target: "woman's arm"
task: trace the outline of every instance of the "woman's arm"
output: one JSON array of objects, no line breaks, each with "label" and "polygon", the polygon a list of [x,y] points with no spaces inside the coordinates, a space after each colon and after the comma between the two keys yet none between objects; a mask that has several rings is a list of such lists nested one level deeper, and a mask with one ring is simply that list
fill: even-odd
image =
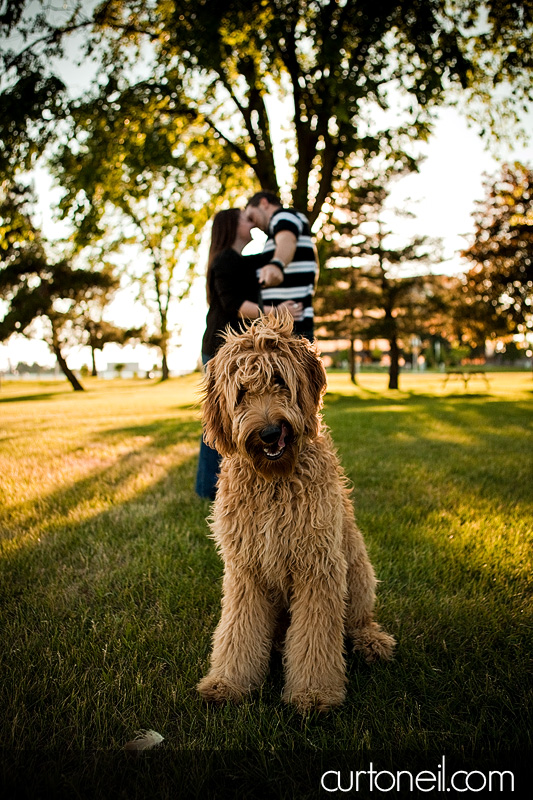
[{"label": "woman's arm", "polygon": [[241,305],[238,310],[239,315],[243,318],[248,319],[254,319],[260,316],[261,313],[258,304],[247,300],[245,300]]},{"label": "woman's arm", "polygon": [[[262,313],[267,314],[271,312],[273,307],[271,306],[264,306],[264,311],[261,312],[258,305],[250,301],[246,300],[241,305],[239,309],[239,315],[246,319],[254,319],[260,316]],[[292,301],[285,301],[277,306],[286,308],[293,317],[293,318],[297,319],[301,316],[303,309],[303,304]]]},{"label": "woman's arm", "polygon": [[245,302],[246,295],[244,290],[242,281],[239,275],[239,261],[241,257],[236,253],[228,249],[219,254],[213,265],[212,279],[213,283],[213,294],[217,299],[219,306],[228,317],[233,317],[239,314],[241,305]]}]

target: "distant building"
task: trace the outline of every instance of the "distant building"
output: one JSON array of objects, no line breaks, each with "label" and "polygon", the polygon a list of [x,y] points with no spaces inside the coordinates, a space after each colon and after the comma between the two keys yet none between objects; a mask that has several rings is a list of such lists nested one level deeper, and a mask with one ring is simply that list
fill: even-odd
[{"label": "distant building", "polygon": [[109,362],[104,371],[99,371],[99,376],[107,380],[119,378],[130,378],[145,377],[141,373],[138,362]]}]

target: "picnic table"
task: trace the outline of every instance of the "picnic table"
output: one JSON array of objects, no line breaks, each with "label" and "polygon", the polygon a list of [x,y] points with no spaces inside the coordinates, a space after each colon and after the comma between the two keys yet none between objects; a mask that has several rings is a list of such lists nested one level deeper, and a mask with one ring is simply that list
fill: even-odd
[{"label": "picnic table", "polygon": [[485,370],[479,369],[480,370],[452,369],[447,369],[445,375],[444,386],[446,386],[450,378],[456,378],[464,381],[465,390],[468,386],[468,381],[473,377],[481,377],[485,382],[488,389],[490,386]]}]

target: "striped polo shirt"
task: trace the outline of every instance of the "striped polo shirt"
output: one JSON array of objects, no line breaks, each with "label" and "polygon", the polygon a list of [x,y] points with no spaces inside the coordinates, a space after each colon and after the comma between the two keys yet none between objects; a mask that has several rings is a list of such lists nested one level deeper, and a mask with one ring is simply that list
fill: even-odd
[{"label": "striped polo shirt", "polygon": [[289,230],[296,236],[297,242],[296,250],[292,261],[284,267],[284,281],[278,286],[262,290],[263,304],[275,306],[287,300],[303,303],[303,318],[295,322],[294,327],[295,332],[313,331],[313,312],[312,301],[318,269],[309,223],[305,215],[293,209],[280,208],[272,214],[267,233],[268,237],[263,250],[264,254],[274,254],[275,248],[275,235],[281,231]]}]

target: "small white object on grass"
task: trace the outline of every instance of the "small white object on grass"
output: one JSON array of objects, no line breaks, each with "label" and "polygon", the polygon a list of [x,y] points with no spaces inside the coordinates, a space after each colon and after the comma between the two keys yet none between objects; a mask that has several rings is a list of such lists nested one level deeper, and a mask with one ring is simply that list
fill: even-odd
[{"label": "small white object on grass", "polygon": [[125,750],[136,753],[155,748],[163,742],[164,738],[160,734],[153,730],[147,730],[143,729],[135,732],[135,738],[127,743],[124,748]]}]

